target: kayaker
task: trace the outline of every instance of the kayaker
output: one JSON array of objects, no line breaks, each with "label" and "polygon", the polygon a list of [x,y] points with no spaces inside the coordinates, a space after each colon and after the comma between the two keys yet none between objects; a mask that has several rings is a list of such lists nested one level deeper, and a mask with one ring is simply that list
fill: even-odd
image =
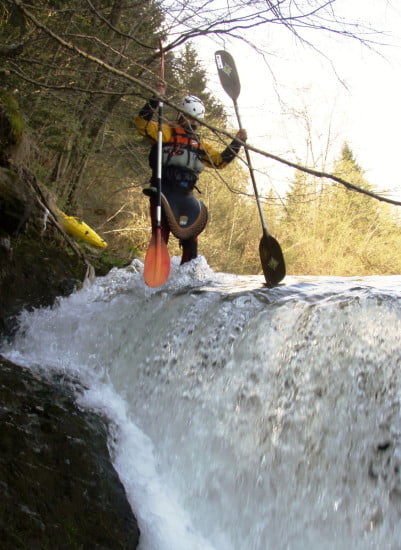
[{"label": "kayaker", "polygon": [[[241,143],[247,140],[247,133],[245,129],[241,129],[236,133],[236,137],[222,152],[218,152],[198,135],[199,121],[204,118],[205,110],[203,102],[195,95],[186,95],[178,105],[184,113],[179,112],[175,122],[163,122],[162,127],[162,191],[163,195],[162,210],[162,237],[167,245],[170,231],[178,238],[182,249],[181,264],[196,258],[198,250],[197,237],[207,223],[207,211],[205,205],[194,197],[193,190],[200,174],[205,167],[221,169],[234,160],[241,148]],[[158,98],[150,98],[135,119],[135,126],[139,133],[146,137],[152,145],[149,156],[149,164],[152,170],[151,187],[143,190],[150,198],[150,210],[153,232],[156,227],[156,210],[157,200],[155,195],[157,179],[157,156],[158,122],[153,120],[159,102]],[[160,96],[165,96],[167,84],[159,79],[155,90]]]}]

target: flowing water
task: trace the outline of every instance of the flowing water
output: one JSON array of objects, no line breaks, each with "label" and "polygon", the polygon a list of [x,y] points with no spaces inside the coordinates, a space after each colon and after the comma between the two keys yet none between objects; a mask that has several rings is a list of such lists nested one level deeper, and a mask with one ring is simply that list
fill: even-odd
[{"label": "flowing water", "polygon": [[113,421],[109,441],[112,457],[142,531],[140,550],[301,550],[401,548],[401,276],[358,278],[287,277],[280,286],[270,290],[263,286],[263,277],[243,277],[213,272],[202,257],[180,268],[174,257],[170,279],[160,290],[145,287],[142,276],[143,264],[136,259],[129,268],[114,270],[69,297],[60,299],[55,307],[21,314],[20,330],[11,344],[3,345],[2,353],[14,362],[65,380],[79,379],[86,391],[77,391],[78,404],[107,415]]}]

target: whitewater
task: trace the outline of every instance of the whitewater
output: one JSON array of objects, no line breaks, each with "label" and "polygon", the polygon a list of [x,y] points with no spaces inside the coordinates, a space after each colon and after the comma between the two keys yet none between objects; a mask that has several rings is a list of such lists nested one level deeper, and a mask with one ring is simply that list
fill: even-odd
[{"label": "whitewater", "polygon": [[12,341],[3,343],[0,352],[15,363],[25,366],[46,377],[75,387],[77,404],[110,418],[109,450],[141,530],[140,550],[277,550],[400,549],[401,536],[401,276],[348,278],[330,277],[286,277],[280,286],[268,289],[262,276],[239,276],[214,272],[202,256],[180,268],[178,258],[172,258],[172,272],[167,283],[159,289],[150,289],[143,283],[143,263],[139,260],[86,284],[67,298],[59,298],[54,307],[21,312],[18,331]]}]

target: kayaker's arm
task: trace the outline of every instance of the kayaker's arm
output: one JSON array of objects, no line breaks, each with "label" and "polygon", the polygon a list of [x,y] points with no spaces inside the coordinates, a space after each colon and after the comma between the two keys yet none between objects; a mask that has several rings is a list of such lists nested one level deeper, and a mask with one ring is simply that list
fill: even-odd
[{"label": "kayaker's arm", "polygon": [[[158,126],[157,122],[152,120],[153,117],[158,106],[158,99],[154,98],[150,98],[142,108],[134,121],[135,126],[139,133],[148,139],[152,143],[157,143],[158,135]],[[162,124],[162,141],[167,143],[170,139],[172,130],[168,124]]]},{"label": "kayaker's arm", "polygon": [[207,143],[202,141],[202,146],[205,153],[202,157],[203,161],[207,166],[220,169],[226,167],[229,163],[233,161],[240,151],[242,145],[241,141],[245,141],[247,138],[246,130],[242,129],[237,132],[236,137],[221,153],[217,151]]}]

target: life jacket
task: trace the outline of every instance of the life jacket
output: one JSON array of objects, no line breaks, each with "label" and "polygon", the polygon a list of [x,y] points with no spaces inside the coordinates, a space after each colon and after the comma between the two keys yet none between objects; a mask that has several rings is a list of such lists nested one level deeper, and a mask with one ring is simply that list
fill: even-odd
[{"label": "life jacket", "polygon": [[171,125],[172,133],[170,140],[162,145],[162,163],[163,167],[173,166],[187,170],[198,175],[203,171],[204,165],[201,159],[201,145],[199,140],[192,134],[190,134],[178,124]]}]

